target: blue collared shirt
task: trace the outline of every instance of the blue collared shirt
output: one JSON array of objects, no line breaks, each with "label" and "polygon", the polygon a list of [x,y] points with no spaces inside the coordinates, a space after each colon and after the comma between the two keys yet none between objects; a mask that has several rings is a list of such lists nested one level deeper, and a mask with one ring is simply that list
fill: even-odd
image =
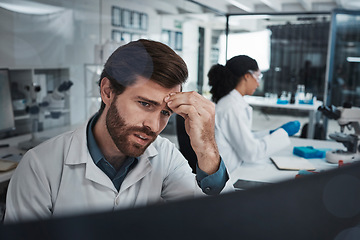
[{"label": "blue collared shirt", "polygon": [[114,185],[117,190],[119,191],[121,185],[127,174],[130,170],[136,166],[138,159],[133,157],[128,157],[118,171],[106,160],[103,154],[99,148],[95,140],[92,130],[96,123],[98,118],[98,114],[96,114],[90,121],[87,127],[87,143],[89,152],[95,164],[110,178]]},{"label": "blue collared shirt", "polygon": [[[118,171],[106,160],[103,154],[97,144],[94,136],[92,130],[96,123],[98,119],[99,115],[95,114],[90,120],[87,129],[87,144],[89,152],[95,164],[110,178],[114,185],[117,190],[119,191],[121,185],[129,171],[137,165],[139,159],[132,157],[128,157]],[[226,169],[225,165],[221,159],[220,167],[217,172],[211,175],[204,172],[197,166],[197,172],[196,179],[198,184],[201,188],[203,192],[209,195],[215,195],[220,193],[229,178]]]}]

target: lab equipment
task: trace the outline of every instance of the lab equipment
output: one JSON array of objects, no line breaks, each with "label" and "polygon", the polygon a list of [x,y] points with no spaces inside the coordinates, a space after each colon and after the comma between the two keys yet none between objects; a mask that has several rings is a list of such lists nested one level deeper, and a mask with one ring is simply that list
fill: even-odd
[{"label": "lab equipment", "polygon": [[60,117],[65,106],[65,97],[69,90],[73,84],[73,82],[69,80],[62,83],[56,88],[54,92],[48,94],[43,98],[41,102],[37,102],[37,95],[41,90],[41,86],[33,82],[32,86],[28,86],[27,89],[30,93],[30,97],[28,109],[30,116],[32,120],[32,127],[31,140],[21,142],[17,145],[20,149],[27,150],[36,146],[48,138],[42,138],[37,136],[39,128],[39,119],[41,118],[40,114],[44,114],[45,110],[50,113],[50,117],[56,119]]},{"label": "lab equipment", "polygon": [[291,92],[282,91],[281,95],[279,99],[277,99],[277,104],[289,104],[291,99]]},{"label": "lab equipment", "polygon": [[17,82],[12,82],[11,85],[11,91],[12,103],[15,117],[17,115],[23,115],[26,110],[26,97],[25,93],[20,90]]},{"label": "lab equipment", "polygon": [[297,88],[297,90],[295,94],[295,104],[314,104],[315,101],[316,103],[316,98],[312,93],[306,92],[305,91],[305,86],[303,85],[298,85]]},{"label": "lab equipment", "polygon": [[298,104],[305,99],[305,86],[303,85],[297,85],[297,90],[295,94],[295,104]]},{"label": "lab equipment", "polygon": [[15,122],[13,108],[11,94],[10,82],[8,70],[6,69],[0,69],[0,133],[5,133],[15,129]]},{"label": "lab equipment", "polygon": [[66,95],[73,84],[73,82],[71,81],[66,81],[62,83],[61,83],[57,89],[52,93],[45,96],[41,105],[45,107],[50,113],[52,118],[59,118],[61,115],[62,111],[65,107],[65,95]]},{"label": "lab equipment", "polygon": [[[346,147],[346,151],[340,149],[332,151],[328,151],[326,154],[326,160],[331,163],[338,163],[340,159],[345,163],[350,163],[356,161],[360,161],[360,140],[359,142],[360,134],[360,107],[353,107],[349,104],[344,104],[344,107],[326,106],[321,106],[317,109],[324,114],[327,118],[336,120],[340,126],[340,132],[337,132],[329,134],[329,137],[334,140],[342,143]],[[354,133],[348,134],[344,133],[345,127],[349,130],[354,130]]]},{"label": "lab equipment", "polygon": [[[265,102],[272,103],[277,103],[278,97],[279,96],[275,93],[265,93]],[[245,96],[248,97],[250,96]]]}]

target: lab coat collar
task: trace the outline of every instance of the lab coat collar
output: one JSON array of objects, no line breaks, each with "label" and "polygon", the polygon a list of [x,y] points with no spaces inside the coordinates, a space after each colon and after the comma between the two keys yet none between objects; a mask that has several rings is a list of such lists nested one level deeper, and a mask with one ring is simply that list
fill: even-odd
[{"label": "lab coat collar", "polygon": [[237,101],[242,104],[247,105],[249,104],[245,101],[245,100],[243,96],[235,89],[233,89],[229,94],[237,100],[235,101]]},{"label": "lab coat collar", "polygon": [[[80,128],[75,131],[73,137],[69,143],[69,149],[68,154],[65,158],[65,165],[75,165],[86,164],[85,176],[88,179],[108,187],[117,192],[113,184],[106,174],[99,169],[95,164],[88,150],[86,140],[86,123]],[[122,185],[120,191],[124,191],[124,190],[138,181],[151,171],[152,167],[150,161],[152,158],[158,154],[158,152],[153,143],[145,150],[143,155],[139,156],[139,161],[137,165],[133,170],[129,172]]]},{"label": "lab coat collar", "polygon": [[84,125],[74,131],[73,137],[70,139],[69,146],[68,156],[65,156],[65,164],[72,165],[82,164],[87,162],[89,160],[93,161],[88,150],[86,140],[86,124],[84,124]]},{"label": "lab coat collar", "polygon": [[144,154],[138,157],[139,161],[137,165],[129,172],[127,176],[124,180],[120,188],[119,194],[140,180],[148,174],[152,169],[151,161],[153,157],[157,155],[158,153],[157,149],[154,147],[154,143],[153,143],[145,150]]},{"label": "lab coat collar", "polygon": [[[73,165],[82,164],[88,162],[89,160],[93,161],[87,147],[86,138],[86,124],[83,125],[83,126],[78,129],[76,129],[74,133],[74,137],[71,140],[70,146],[69,147],[68,156],[65,156],[65,164]],[[157,149],[154,147],[154,143],[152,143],[139,158],[140,159],[151,158],[157,155],[158,153]],[[158,138],[160,137],[159,135]]]},{"label": "lab coat collar", "polygon": [[64,158],[65,165],[78,165],[85,164],[85,178],[102,185],[111,188],[114,192],[118,192],[117,191],[112,182],[102,170],[96,166],[89,152],[87,147],[86,134],[86,129],[87,124],[84,124],[83,126],[75,130],[72,137],[69,142],[69,148],[68,155]]}]

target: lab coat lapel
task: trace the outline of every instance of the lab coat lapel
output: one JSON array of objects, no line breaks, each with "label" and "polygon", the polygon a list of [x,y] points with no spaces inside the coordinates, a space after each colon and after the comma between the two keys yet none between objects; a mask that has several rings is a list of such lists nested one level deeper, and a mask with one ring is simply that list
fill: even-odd
[{"label": "lab coat lapel", "polygon": [[86,124],[84,128],[77,129],[71,144],[69,144],[69,148],[68,155],[66,158],[65,163],[67,165],[83,165],[85,169],[85,178],[89,180],[108,187],[117,192],[113,184],[106,174],[97,167],[92,159],[87,147],[86,134]]},{"label": "lab coat lapel", "polygon": [[120,189],[120,193],[124,191],[128,188],[136,183],[146,176],[152,170],[152,166],[150,160],[150,158],[158,154],[158,153],[155,147],[154,147],[152,143],[148,148],[144,153],[144,154],[139,157],[138,162],[138,163],[135,168],[130,171],[124,180],[122,184]]},{"label": "lab coat lapel", "polygon": [[117,192],[117,191],[114,185],[110,179],[100,168],[96,166],[92,159],[90,155],[89,156],[88,160],[85,166],[85,178],[89,180],[97,183],[107,187],[111,189],[115,192]]}]

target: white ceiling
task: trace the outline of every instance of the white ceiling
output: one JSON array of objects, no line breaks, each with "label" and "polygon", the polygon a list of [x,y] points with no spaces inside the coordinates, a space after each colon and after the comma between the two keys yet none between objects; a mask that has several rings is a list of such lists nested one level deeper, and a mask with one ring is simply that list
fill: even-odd
[{"label": "white ceiling", "polygon": [[[153,7],[161,14],[181,14],[186,13],[190,14],[217,13],[222,15],[229,14],[240,14],[263,13],[294,13],[317,12],[330,12],[336,8],[340,8],[352,10],[360,10],[360,0],[128,0],[130,1],[137,2],[142,5],[147,5]],[[50,4],[59,1],[69,1],[73,2],[75,0],[0,0],[0,4],[4,5],[3,7],[15,6],[30,10],[34,8],[39,9],[41,5],[46,6],[44,10],[44,7],[41,7],[42,11],[55,11],[53,8],[49,10]],[[102,2],[107,0],[98,0]]]},{"label": "white ceiling", "polygon": [[[334,8],[339,8],[355,10],[360,10],[360,0],[152,0],[152,5],[157,7],[160,12],[173,14],[182,13],[193,13],[216,12],[227,14],[262,13],[268,13],[301,12],[331,12]],[[159,4],[155,4],[156,1]]]}]

